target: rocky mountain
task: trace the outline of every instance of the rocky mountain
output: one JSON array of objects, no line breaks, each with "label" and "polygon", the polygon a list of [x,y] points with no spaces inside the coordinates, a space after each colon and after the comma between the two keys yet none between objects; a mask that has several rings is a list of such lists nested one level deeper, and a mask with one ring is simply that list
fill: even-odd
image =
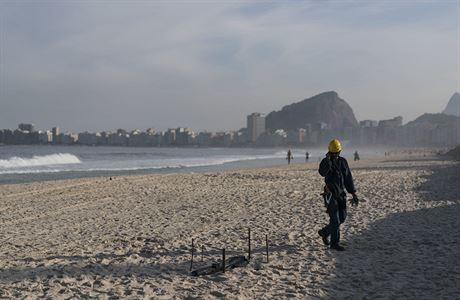
[{"label": "rocky mountain", "polygon": [[413,121],[409,122],[404,126],[411,127],[425,125],[429,125],[433,127],[446,126],[456,127],[460,127],[460,118],[459,116],[449,115],[442,113],[432,114],[426,113],[424,114]]},{"label": "rocky mountain", "polygon": [[266,127],[270,130],[282,129],[287,130],[299,128],[305,128],[306,124],[316,124],[319,122],[327,123],[331,129],[341,129],[349,126],[354,127],[359,125],[354,115],[352,108],[342,99],[338,95],[335,91],[328,91],[298,102],[285,106],[279,111],[273,111],[266,116]]},{"label": "rocky mountain", "polygon": [[456,92],[450,99],[446,107],[443,112],[443,114],[451,115],[460,116],[460,93],[458,93]]}]

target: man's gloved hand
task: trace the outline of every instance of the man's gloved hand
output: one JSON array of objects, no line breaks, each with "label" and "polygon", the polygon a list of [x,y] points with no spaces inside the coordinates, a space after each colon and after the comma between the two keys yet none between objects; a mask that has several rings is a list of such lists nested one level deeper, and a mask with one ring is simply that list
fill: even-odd
[{"label": "man's gloved hand", "polygon": [[356,194],[352,194],[352,199],[350,201],[351,205],[354,206],[358,206],[359,202],[359,199]]}]

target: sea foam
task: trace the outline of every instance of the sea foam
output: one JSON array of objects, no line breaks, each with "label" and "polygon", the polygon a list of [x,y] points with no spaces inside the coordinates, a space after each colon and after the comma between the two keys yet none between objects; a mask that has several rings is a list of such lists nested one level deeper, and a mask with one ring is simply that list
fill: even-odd
[{"label": "sea foam", "polygon": [[55,165],[72,164],[77,164],[81,163],[80,159],[76,156],[72,154],[66,153],[58,153],[54,154],[40,156],[34,156],[30,158],[16,157],[17,156],[4,160],[0,160],[0,169],[8,169],[23,168],[41,166]]}]

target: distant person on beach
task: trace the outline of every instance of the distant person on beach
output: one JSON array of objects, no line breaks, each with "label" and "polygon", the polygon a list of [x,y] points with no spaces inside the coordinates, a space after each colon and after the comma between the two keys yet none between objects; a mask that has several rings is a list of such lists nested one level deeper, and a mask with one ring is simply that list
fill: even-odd
[{"label": "distant person on beach", "polygon": [[288,162],[289,165],[292,158],[293,160],[293,158],[290,148],[287,153],[287,157],[286,158]]},{"label": "distant person on beach", "polygon": [[305,158],[306,162],[308,161],[310,156],[309,152],[306,152],[306,154]]},{"label": "distant person on beach", "polygon": [[[346,194],[345,189],[349,193],[353,195],[353,203],[357,205],[358,202],[351,172],[346,159],[340,156],[342,148],[340,141],[334,139],[329,143],[328,152],[321,162],[319,168],[319,172],[321,176],[325,177],[325,184],[324,191],[325,203],[327,206],[327,212],[329,216],[329,224],[317,232],[322,237],[324,244],[329,245],[331,249],[341,251],[345,250],[340,244],[340,224],[344,222],[347,216],[346,203]],[[329,235],[331,239],[329,243]]]},{"label": "distant person on beach", "polygon": [[360,155],[359,157],[358,151],[355,151],[354,156],[354,161],[359,161],[360,159]]}]

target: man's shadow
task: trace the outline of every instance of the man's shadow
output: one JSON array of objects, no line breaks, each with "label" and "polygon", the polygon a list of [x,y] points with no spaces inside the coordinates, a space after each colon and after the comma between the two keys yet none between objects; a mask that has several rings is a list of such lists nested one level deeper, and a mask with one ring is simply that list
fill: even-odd
[{"label": "man's shadow", "polygon": [[458,164],[446,166],[436,166],[433,173],[426,177],[427,181],[420,185],[417,189],[418,194],[422,201],[440,201],[445,200],[453,202],[453,204],[433,208],[393,214],[386,218],[375,222],[363,233],[353,237],[346,242],[347,252],[333,253],[336,260],[335,273],[332,280],[325,283],[324,290],[328,299],[448,299],[457,298],[460,292],[460,169]]}]

